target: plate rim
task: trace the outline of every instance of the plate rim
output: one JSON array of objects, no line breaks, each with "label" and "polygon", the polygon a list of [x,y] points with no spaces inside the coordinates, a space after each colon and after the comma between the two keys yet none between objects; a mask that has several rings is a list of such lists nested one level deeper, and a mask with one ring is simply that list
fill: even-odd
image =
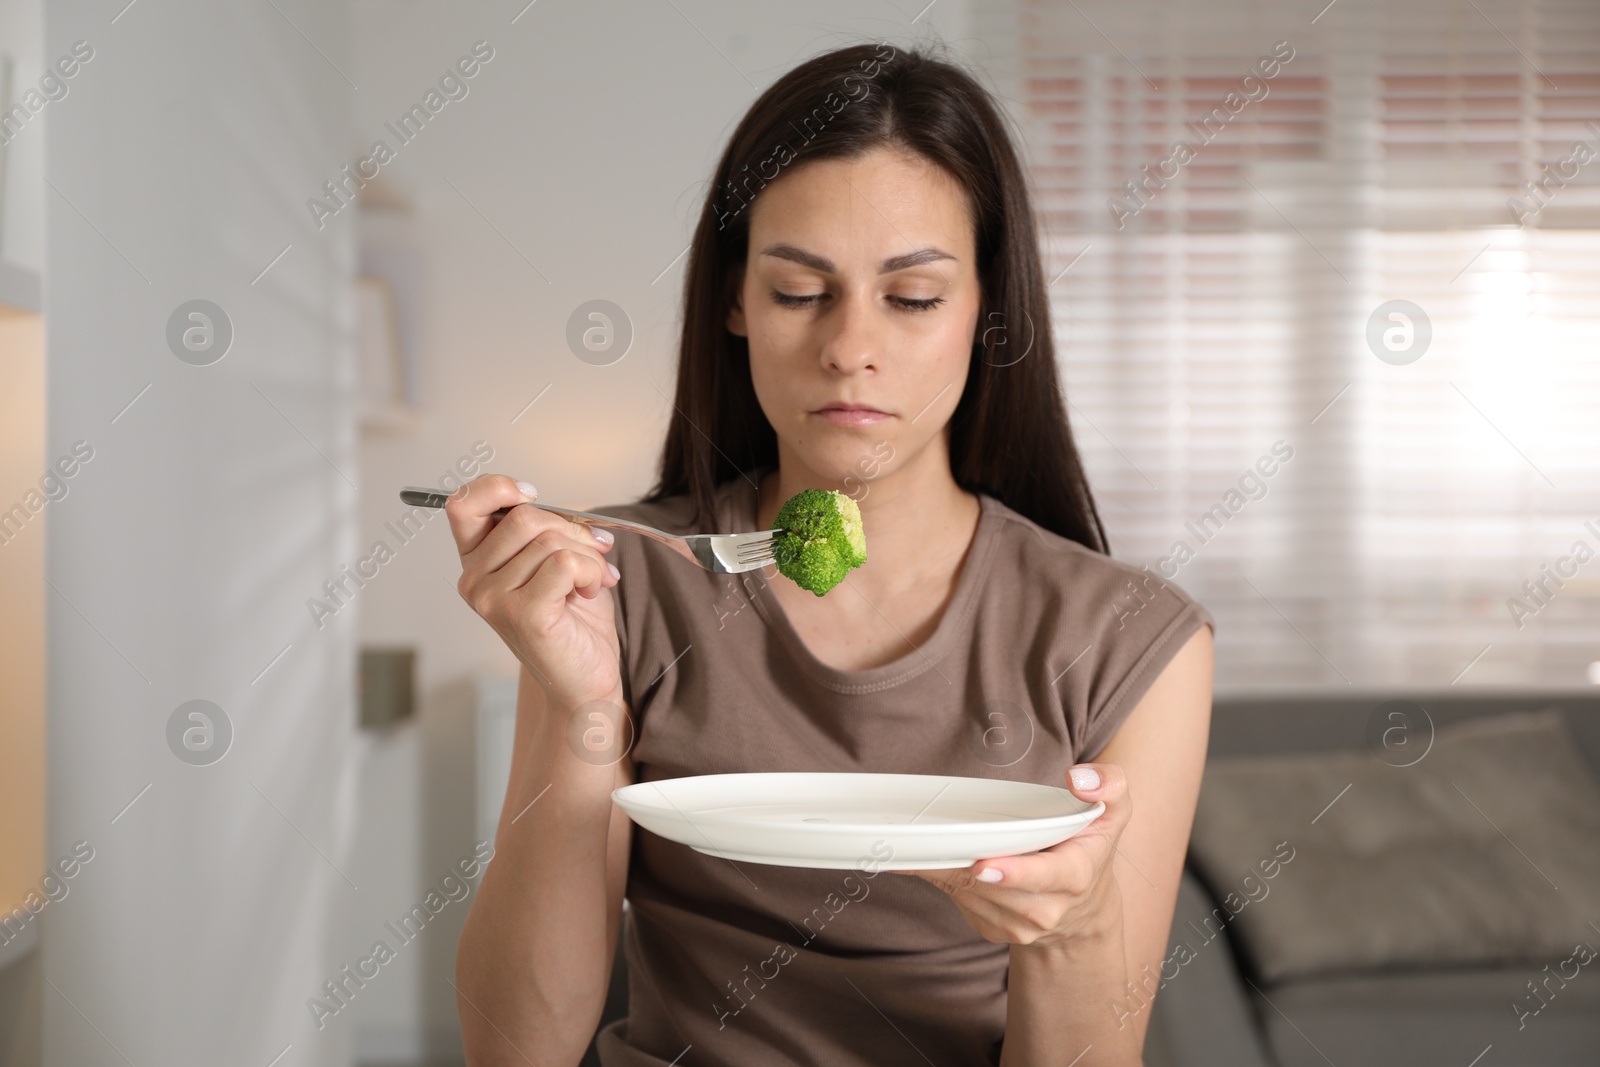
[{"label": "plate rim", "polygon": [[924,778],[933,781],[965,780],[979,782],[1002,782],[1008,785],[1052,790],[1088,807],[1076,812],[1032,817],[1021,816],[998,823],[983,822],[931,824],[899,823],[810,823],[803,826],[804,832],[821,834],[908,833],[914,836],[930,836],[938,833],[995,830],[1021,823],[1041,829],[1056,824],[1085,819],[1085,825],[1098,819],[1105,811],[1104,800],[1089,802],[1075,796],[1063,787],[1005,779],[977,778],[972,776],[885,772],[795,771],[757,771],[753,772],[719,772],[703,775],[683,775],[672,778],[630,783],[612,790],[612,800],[634,818],[634,808],[677,819],[714,826],[750,827],[750,822],[743,817],[698,812],[691,815],[671,804],[654,804],[631,796],[625,799],[618,795],[628,790],[667,782],[706,778],[811,776],[901,778]]}]

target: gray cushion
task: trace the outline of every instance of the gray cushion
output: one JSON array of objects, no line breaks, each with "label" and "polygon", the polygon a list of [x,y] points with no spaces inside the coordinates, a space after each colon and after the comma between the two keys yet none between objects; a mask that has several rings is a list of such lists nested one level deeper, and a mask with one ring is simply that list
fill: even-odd
[{"label": "gray cushion", "polygon": [[[1271,1062],[1263,1046],[1263,1036],[1250,1002],[1251,990],[1239,979],[1232,951],[1225,936],[1208,941],[1194,931],[1215,904],[1193,874],[1186,868],[1182,875],[1165,957],[1152,1004],[1144,1054],[1144,1067],[1269,1067]],[[1188,947],[1189,952],[1177,952],[1180,943]]]},{"label": "gray cushion", "polygon": [[1231,758],[1208,763],[1190,845],[1195,868],[1220,903],[1212,926],[1226,927],[1256,976],[1268,982],[1406,966],[1541,964],[1565,958],[1580,939],[1600,946],[1600,930],[1588,923],[1600,917],[1600,790],[1557,713],[1543,710],[1475,719],[1438,728],[1427,754],[1410,766],[1394,767],[1363,751]]},{"label": "gray cushion", "polygon": [[[1491,1045],[1476,1067],[1595,1067],[1600,1055],[1600,958],[1583,965],[1563,962],[1571,956],[1571,946],[1562,957],[1545,961],[1574,978],[1551,977],[1544,988],[1545,1006],[1528,991],[1527,982],[1547,979],[1543,966],[1379,975],[1300,981],[1262,991],[1271,1004],[1245,986],[1255,1001],[1279,1067],[1388,1067],[1466,1067]],[[1600,948],[1600,936],[1590,936],[1588,945]],[[1511,1008],[1520,1002],[1525,1014]]]}]

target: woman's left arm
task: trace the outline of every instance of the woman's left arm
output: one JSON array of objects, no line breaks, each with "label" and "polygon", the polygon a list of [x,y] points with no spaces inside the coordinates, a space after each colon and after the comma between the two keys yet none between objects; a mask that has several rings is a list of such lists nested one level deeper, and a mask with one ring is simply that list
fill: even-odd
[{"label": "woman's left arm", "polygon": [[[1163,670],[1093,763],[1076,765],[1097,770],[1100,781],[1090,789],[1067,780],[1074,796],[1106,802],[1104,814],[1082,832],[1055,846],[1026,855],[983,860],[960,870],[899,872],[922,877],[947,891],[972,927],[990,941],[1011,944],[1007,1022],[1001,1067],[1140,1067],[1151,1002],[1170,929],[1208,744],[1213,672],[1212,633],[1201,626]],[[987,871],[1002,872],[998,881],[977,877]]]}]

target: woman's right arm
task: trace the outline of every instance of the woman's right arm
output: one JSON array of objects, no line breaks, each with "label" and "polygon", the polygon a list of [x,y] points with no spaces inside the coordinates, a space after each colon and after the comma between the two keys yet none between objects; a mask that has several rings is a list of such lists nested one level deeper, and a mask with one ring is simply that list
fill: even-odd
[{"label": "woman's right arm", "polygon": [[460,591],[522,661],[511,771],[491,862],[486,869],[461,936],[456,961],[457,1000],[468,1063],[476,1067],[504,1064],[578,1064],[602,1013],[618,934],[632,824],[611,799],[611,790],[634,781],[633,761],[621,751],[627,736],[610,576],[602,554],[609,546],[592,537],[587,526],[536,508],[516,508],[496,525],[492,512],[521,502],[522,493],[510,479],[489,474],[472,481],[446,505],[463,563]]}]

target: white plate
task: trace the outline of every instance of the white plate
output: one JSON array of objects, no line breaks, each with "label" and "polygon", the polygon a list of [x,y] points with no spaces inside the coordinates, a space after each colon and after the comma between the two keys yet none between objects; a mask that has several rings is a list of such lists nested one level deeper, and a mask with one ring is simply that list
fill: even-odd
[{"label": "white plate", "polygon": [[746,862],[824,869],[948,869],[968,866],[979,859],[1028,853],[1069,839],[1103,813],[1104,802],[1086,803],[1064,788],[996,779],[907,774],[831,772],[762,772],[705,775],[636,783],[613,790],[613,798],[639,826],[705,854]]}]

